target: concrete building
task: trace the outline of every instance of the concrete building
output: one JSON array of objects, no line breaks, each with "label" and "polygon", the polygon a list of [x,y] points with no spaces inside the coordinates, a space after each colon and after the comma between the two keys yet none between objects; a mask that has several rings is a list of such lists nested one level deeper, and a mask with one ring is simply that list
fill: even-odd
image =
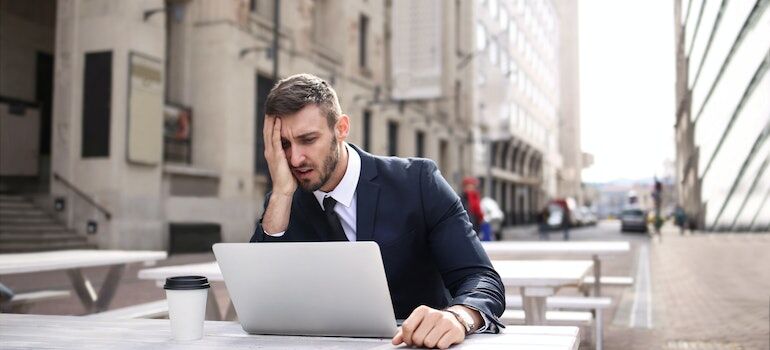
[{"label": "concrete building", "polygon": [[770,98],[770,41],[767,36],[770,31],[770,4],[766,1],[747,1],[727,2],[712,0],[676,0],[675,5],[676,49],[677,55],[676,172],[678,201],[685,209],[693,226],[706,230],[733,231],[770,231],[770,171]]},{"label": "concrete building", "polygon": [[[278,78],[305,71],[325,78],[337,89],[344,112],[353,117],[350,141],[375,154],[426,157],[436,160],[445,176],[457,189],[462,174],[467,173],[468,136],[465,125],[469,119],[464,100],[472,86],[458,83],[468,78],[455,75],[458,48],[463,40],[439,34],[453,31],[460,12],[453,4],[434,0],[414,4],[404,1],[283,1],[280,8],[279,51],[272,52],[275,2],[251,0],[157,0],[135,1],[84,0],[35,0],[31,1],[3,1],[0,6],[0,61],[3,158],[0,191],[20,193],[56,215],[58,220],[93,245],[104,248],[141,249],[175,249],[173,244],[197,239],[237,242],[249,239],[269,185],[261,138],[265,97],[274,83],[273,60],[278,57]],[[419,82],[398,80],[396,74],[422,73],[419,64],[440,68],[425,79],[428,94],[408,90]],[[409,41],[412,32],[396,32],[389,29],[421,26],[422,42]],[[414,10],[430,21],[417,21],[407,18]],[[427,41],[433,55],[420,62]]]},{"label": "concrete building", "polygon": [[[486,179],[485,193],[498,201],[506,214],[507,224],[531,223],[535,218],[535,213],[548,199],[567,196],[581,197],[580,175],[582,154],[580,150],[577,63],[577,16],[576,5],[558,4],[554,1],[508,1],[488,0],[474,2],[475,51],[468,56],[475,70],[473,97],[475,160],[476,175]],[[559,10],[563,6],[572,8]]]},{"label": "concrete building", "polygon": [[562,197],[573,197],[579,205],[585,204],[582,182],[582,170],[592,165],[592,155],[583,152],[581,147],[579,70],[578,5],[578,1],[555,1],[554,4],[558,13],[559,21],[559,68],[560,96],[559,119],[559,152],[562,158],[562,166],[557,175],[558,179],[558,194]]},{"label": "concrete building", "polygon": [[[0,120],[1,132],[0,192],[14,192],[50,214],[68,231],[100,248],[185,250],[185,242],[247,241],[260,214],[269,182],[262,141],[264,99],[277,78],[303,72],[319,75],[336,87],[343,111],[353,118],[350,141],[375,154],[433,158],[456,191],[463,176],[474,175],[486,180],[486,190],[500,202],[513,224],[531,222],[534,211],[547,198],[558,196],[559,150],[559,17],[552,2],[404,0],[351,1],[311,0],[282,1],[277,12],[273,0],[153,0],[131,1],[91,0],[10,0],[0,2]],[[276,12],[278,16],[278,51],[273,50]],[[46,226],[37,230],[37,241],[45,241]]]}]

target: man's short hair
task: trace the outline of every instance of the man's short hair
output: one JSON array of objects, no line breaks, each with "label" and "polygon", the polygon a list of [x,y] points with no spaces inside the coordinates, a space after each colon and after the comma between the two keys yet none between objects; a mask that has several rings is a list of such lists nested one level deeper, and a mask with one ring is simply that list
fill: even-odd
[{"label": "man's short hair", "polygon": [[333,128],[342,112],[335,90],[324,80],[314,75],[304,73],[294,75],[281,80],[273,87],[267,97],[265,109],[267,115],[280,117],[294,114],[309,105],[317,105],[325,117],[330,128]]}]

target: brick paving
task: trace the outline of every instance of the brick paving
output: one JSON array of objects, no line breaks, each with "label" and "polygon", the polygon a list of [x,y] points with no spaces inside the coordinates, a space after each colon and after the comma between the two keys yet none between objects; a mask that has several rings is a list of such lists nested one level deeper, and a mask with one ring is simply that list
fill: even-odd
[{"label": "brick paving", "polygon": [[665,344],[665,348],[676,349],[695,348],[718,349],[770,349],[770,234],[701,234],[689,236],[679,236],[673,229],[664,233],[663,241],[652,243],[651,256],[654,302],[657,306],[654,311],[659,321],[655,328],[660,328],[660,335]]},{"label": "brick paving", "polygon": [[[603,295],[613,298],[613,307],[605,311],[605,349],[770,349],[770,233],[688,233],[681,237],[674,226],[665,226],[661,240],[642,234],[619,234],[619,223],[604,222],[597,226],[572,230],[570,237],[574,240],[629,240],[633,250],[626,257],[602,260],[602,273],[606,276],[635,276],[641,247],[648,246],[652,297],[651,327],[630,327],[630,316],[635,294],[635,288],[602,288]],[[506,231],[506,237],[516,240],[532,240],[538,238],[533,226]],[[563,237],[560,231],[550,233],[550,240],[559,240]],[[580,349],[593,349],[593,343],[584,340]],[[578,294],[574,289],[563,289],[559,294]],[[583,329],[583,333],[590,333],[591,329]]]},{"label": "brick paving", "polygon": [[[640,247],[647,246],[649,251],[652,299],[652,325],[630,328],[629,321],[635,292],[634,288],[604,288],[603,293],[613,299],[613,307],[605,311],[605,349],[770,349],[770,234],[699,234],[680,236],[672,227],[664,228],[662,242],[640,234],[620,234],[617,223],[604,223],[598,226],[573,230],[570,238],[574,240],[629,240],[633,251],[626,257],[603,259],[603,274],[607,276],[636,276]],[[152,281],[139,280],[136,272],[144,266],[134,264],[127,269],[111,306],[116,308],[163,299],[163,290]],[[0,276],[0,282],[19,292],[43,289],[70,289],[69,281],[64,272],[41,273]],[[74,295],[68,299],[38,304],[31,309],[31,313],[46,314],[77,315],[85,312]],[[213,254],[186,254],[172,256],[157,266],[213,261]],[[536,239],[537,235],[532,227],[507,232],[507,237],[518,240]],[[89,268],[84,271],[98,289],[106,273],[106,268]],[[227,297],[223,284],[216,284],[215,291],[222,304]],[[589,338],[581,344],[581,349],[593,349],[592,343]],[[559,294],[577,294],[576,289],[563,289]],[[561,239],[561,233],[555,232],[550,235],[553,240]],[[584,333],[591,334],[591,329],[583,329]]]}]

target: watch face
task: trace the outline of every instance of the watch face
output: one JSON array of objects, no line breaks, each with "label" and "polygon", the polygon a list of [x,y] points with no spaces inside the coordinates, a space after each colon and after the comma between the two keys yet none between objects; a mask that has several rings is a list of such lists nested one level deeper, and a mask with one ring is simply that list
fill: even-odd
[{"label": "watch face", "polygon": [[474,324],[472,319],[469,319],[465,317],[459,313],[451,310],[445,310],[447,311],[454,315],[454,316],[463,327],[464,327],[466,335],[470,334],[474,328]]},{"label": "watch face", "polygon": [[466,334],[470,334],[475,328],[475,323],[474,325],[472,318],[471,320],[467,320],[466,318],[466,325],[467,323],[466,330]]}]

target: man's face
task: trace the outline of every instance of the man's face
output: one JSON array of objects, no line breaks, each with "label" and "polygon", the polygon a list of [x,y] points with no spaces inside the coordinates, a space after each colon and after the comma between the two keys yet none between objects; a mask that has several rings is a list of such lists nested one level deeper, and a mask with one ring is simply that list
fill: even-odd
[{"label": "man's face", "polygon": [[293,115],[282,117],[281,138],[282,146],[293,175],[301,188],[311,192],[319,189],[325,185],[329,180],[337,166],[340,158],[341,144],[347,133],[338,137],[334,134],[338,127],[333,130],[329,128],[326,119],[319,107],[314,105],[309,105]]}]

